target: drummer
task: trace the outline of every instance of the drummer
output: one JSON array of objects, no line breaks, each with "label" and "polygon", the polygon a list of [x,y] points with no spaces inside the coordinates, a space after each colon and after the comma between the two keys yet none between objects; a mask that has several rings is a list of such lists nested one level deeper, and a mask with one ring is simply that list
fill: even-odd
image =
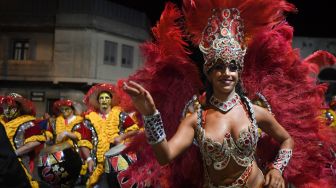
[{"label": "drummer", "polygon": [[54,140],[53,141],[53,143],[57,144],[65,141],[69,142],[72,146],[80,140],[81,140],[83,134],[84,136],[86,130],[85,126],[81,123],[83,123],[83,118],[79,115],[74,114],[75,110],[74,101],[67,99],[60,99],[62,100],[55,101],[53,105],[53,109],[54,113],[57,116],[55,120],[54,119],[50,119],[50,123],[46,132],[48,139]]},{"label": "drummer", "polygon": [[35,152],[34,152],[42,143],[46,141],[46,138],[43,134],[44,131],[38,124],[35,117],[35,108],[32,102],[29,100],[16,93],[11,93],[6,96],[0,96],[0,102],[1,108],[2,113],[0,117],[0,122],[4,127],[8,138],[22,166],[23,166],[30,183],[31,187],[35,188],[40,186],[37,181],[33,181],[31,175],[33,163]]},{"label": "drummer", "polygon": [[[105,178],[101,178],[104,171],[104,154],[113,146],[123,142],[125,139],[134,134],[140,129],[132,118],[123,111],[119,105],[118,107],[119,101],[115,87],[115,85],[105,83],[103,84],[98,84],[92,87],[85,96],[84,101],[89,109],[85,116],[84,125],[90,129],[92,134],[91,138],[92,148],[91,152],[87,147],[81,147],[87,158],[89,171],[92,172],[90,177],[87,183],[87,187],[92,187],[96,185],[99,187],[106,187]],[[78,145],[82,146],[81,143]]]}]

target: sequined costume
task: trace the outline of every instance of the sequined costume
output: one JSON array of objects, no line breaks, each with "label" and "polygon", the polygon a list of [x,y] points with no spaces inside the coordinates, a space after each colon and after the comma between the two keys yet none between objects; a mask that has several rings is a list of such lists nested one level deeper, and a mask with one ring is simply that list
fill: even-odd
[{"label": "sequined costume", "polygon": [[[77,115],[74,114],[67,118],[64,118],[60,112],[60,108],[65,106],[73,109],[74,111],[74,105],[73,101],[66,99],[60,99],[62,100],[55,101],[54,106],[53,105],[54,112],[57,116],[55,120],[51,120],[49,127],[48,125],[48,129],[46,132],[47,136],[51,139],[55,139],[55,142],[57,145],[56,136],[65,131],[72,132],[76,135],[78,141],[81,140],[83,134],[84,138],[87,134],[87,130],[88,131],[84,126],[82,122],[83,122],[83,118],[81,116]],[[74,144],[72,140],[71,139],[67,139],[67,143],[68,142],[72,145]]]},{"label": "sequined costume", "polygon": [[[206,185],[212,185],[210,187],[215,187],[212,184],[210,178],[208,174],[208,168],[212,168],[216,170],[222,170],[226,168],[230,161],[230,160],[234,160],[239,166],[246,167],[245,171],[242,174],[236,181],[229,186],[220,186],[223,187],[240,187],[245,185],[251,171],[252,166],[252,162],[255,160],[254,157],[257,145],[258,138],[258,134],[256,122],[253,111],[253,116],[249,118],[252,124],[244,130],[239,133],[239,138],[235,141],[230,133],[226,133],[222,143],[214,141],[206,136],[206,133],[203,127],[206,117],[206,111],[199,109],[197,113],[198,115],[198,119],[197,126],[195,130],[195,137],[200,149],[202,155],[205,172]],[[243,175],[247,177],[242,178]]]}]

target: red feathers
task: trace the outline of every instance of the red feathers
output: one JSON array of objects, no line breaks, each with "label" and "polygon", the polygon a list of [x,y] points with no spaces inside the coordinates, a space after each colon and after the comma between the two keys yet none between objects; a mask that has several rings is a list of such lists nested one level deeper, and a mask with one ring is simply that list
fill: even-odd
[{"label": "red feathers", "polygon": [[303,63],[307,63],[307,67],[308,65],[310,69],[313,74],[317,75],[322,68],[336,64],[336,57],[328,52],[320,50],[315,52],[303,60]]},{"label": "red feathers", "polygon": [[208,19],[212,13],[212,9],[217,8],[237,8],[240,12],[241,17],[244,23],[245,39],[246,42],[259,31],[264,28],[270,28],[278,24],[284,20],[284,12],[291,12],[295,11],[295,7],[287,2],[283,0],[217,0],[193,0],[192,3],[188,0],[184,0],[184,12],[186,19],[186,27],[188,31],[191,35],[193,43],[198,46],[200,40],[201,34],[204,28],[207,24]]},{"label": "red feathers", "polygon": [[[301,62],[299,55],[291,46],[292,36],[292,28],[284,23],[277,26],[272,30],[265,30],[255,37],[249,48],[245,61],[245,70],[242,77],[245,88],[252,99],[257,91],[265,95],[272,107],[275,117],[284,128],[288,131],[295,141],[295,146],[290,164],[285,171],[286,178],[297,187],[314,187],[319,186],[323,181],[325,186],[334,184],[335,180],[328,165],[334,160],[330,152],[330,148],[336,146],[336,131],[322,126],[317,117],[321,114],[320,108],[324,100],[325,85],[320,85],[316,84],[316,80],[310,76],[311,69],[306,64]],[[262,158],[267,156],[265,154],[265,148],[273,148],[275,147],[270,140],[263,138],[259,143],[258,152],[258,156]],[[262,160],[273,160],[268,156]]]},{"label": "red feathers", "polygon": [[[284,174],[286,179],[298,187],[315,187],[319,186],[330,187],[335,186],[335,178],[332,174],[329,166],[334,159],[329,150],[336,145],[336,135],[335,131],[321,125],[317,118],[320,114],[319,108],[324,100],[325,85],[317,85],[315,78],[311,76],[312,69],[307,62],[315,62],[316,57],[328,57],[326,58],[316,58],[320,60],[334,61],[334,56],[320,52],[314,57],[301,62],[298,51],[292,48],[293,29],[284,22],[284,12],[291,12],[295,10],[292,5],[283,0],[191,0],[185,0],[183,14],[171,3],[167,4],[158,24],[153,29],[155,42],[143,44],[142,50],[146,60],[144,67],[128,79],[141,83],[151,93],[162,116],[168,140],[175,133],[181,117],[181,113],[188,100],[202,88],[199,71],[196,66],[188,56],[187,44],[183,39],[190,39],[197,46],[212,9],[223,7],[230,8],[235,7],[239,9],[245,25],[248,48],[242,77],[242,81],[249,96],[252,100],[257,92],[261,92],[267,99],[272,107],[275,117],[286,129],[294,139],[295,145],[293,157]],[[158,183],[162,187],[202,187],[201,160],[198,150],[193,147],[166,167],[160,167],[156,161],[150,146],[145,142],[145,137],[142,133],[134,141],[129,150],[137,151],[140,159],[127,171],[136,179],[140,181],[150,181],[155,188]],[[262,163],[270,162],[278,150],[269,137],[264,137],[259,144],[258,154]],[[131,107],[129,100],[121,105]],[[266,150],[272,147],[272,151]],[[187,30],[188,34],[182,28]]]},{"label": "red feathers", "polygon": [[[188,52],[185,48],[187,44],[183,39],[184,36],[178,21],[182,17],[180,12],[172,3],[167,3],[166,7],[161,17],[160,21],[153,30],[156,41],[152,43],[147,43],[142,46],[142,50],[146,60],[144,68],[139,70],[132,76],[128,79],[141,83],[146,89],[150,91],[156,103],[156,106],[162,114],[166,132],[168,139],[176,132],[181,116],[183,108],[187,101],[191,98],[194,93],[197,93],[201,86],[198,69],[196,65],[192,63],[188,56]],[[191,173],[192,170],[188,164],[188,168],[181,168],[181,164],[188,160],[190,165],[190,158],[195,159],[195,150],[191,150],[185,155],[175,161],[172,165],[161,167],[157,162],[154,156],[151,148],[147,143],[143,134],[134,139],[133,145],[130,146],[129,150],[136,150],[142,160],[138,160],[129,171],[135,179],[142,180],[149,180],[155,188],[157,183],[162,187],[181,187],[182,183],[191,185],[194,183],[199,183],[199,179],[194,179],[195,172]],[[129,107],[131,105],[123,103],[123,106]],[[195,167],[201,165],[197,161]],[[200,174],[200,169],[196,171]],[[143,173],[149,171],[151,173]]]}]

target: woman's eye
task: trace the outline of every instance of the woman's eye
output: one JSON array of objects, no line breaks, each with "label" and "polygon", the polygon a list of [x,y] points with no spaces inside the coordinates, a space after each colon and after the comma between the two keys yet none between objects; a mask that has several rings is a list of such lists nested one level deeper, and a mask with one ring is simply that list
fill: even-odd
[{"label": "woman's eye", "polygon": [[218,64],[214,66],[214,69],[217,70],[221,70],[225,68],[225,66],[221,64]]},{"label": "woman's eye", "polygon": [[231,72],[234,72],[238,70],[238,68],[237,64],[233,63],[230,63],[228,67]]}]

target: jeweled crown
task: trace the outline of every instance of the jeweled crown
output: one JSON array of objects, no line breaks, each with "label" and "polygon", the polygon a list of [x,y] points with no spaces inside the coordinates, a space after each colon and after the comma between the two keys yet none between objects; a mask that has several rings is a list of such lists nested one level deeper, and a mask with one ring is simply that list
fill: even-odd
[{"label": "jeweled crown", "polygon": [[240,14],[239,10],[235,8],[228,9],[213,9],[213,14],[208,20],[208,25],[203,29],[201,41],[199,47],[203,54],[205,62],[204,65],[204,72],[207,73],[218,60],[222,60],[220,62],[229,63],[233,61],[242,69],[244,61],[244,57],[246,53],[246,48],[244,44],[244,40],[243,23]]}]

